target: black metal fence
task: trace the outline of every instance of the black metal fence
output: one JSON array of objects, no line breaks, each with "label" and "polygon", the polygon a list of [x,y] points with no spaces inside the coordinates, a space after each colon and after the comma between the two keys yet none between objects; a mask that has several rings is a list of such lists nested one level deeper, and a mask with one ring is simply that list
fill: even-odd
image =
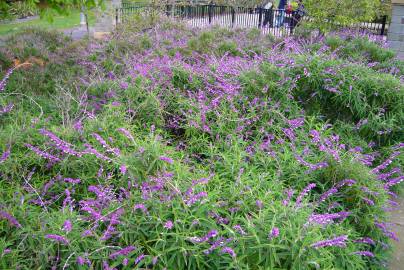
[{"label": "black metal fence", "polygon": [[[234,28],[257,28],[266,34],[271,34],[277,37],[285,36],[293,34],[294,29],[300,21],[308,18],[295,11],[289,12],[277,9],[251,8],[213,5],[167,5],[162,8],[153,7],[148,5],[141,5],[126,4],[122,8],[116,9],[116,24],[123,23],[130,21],[135,15],[146,15],[157,12],[163,15],[180,19],[192,26],[201,28],[212,25],[219,25],[223,27]],[[385,35],[387,32],[387,18],[384,17],[374,22],[361,23],[353,27],[366,30],[378,35]]]},{"label": "black metal fence", "polygon": [[378,18],[372,22],[366,22],[355,25],[360,29],[371,32],[372,33],[378,35],[387,35],[388,26],[389,26],[387,19],[387,15],[381,16],[383,17]]}]

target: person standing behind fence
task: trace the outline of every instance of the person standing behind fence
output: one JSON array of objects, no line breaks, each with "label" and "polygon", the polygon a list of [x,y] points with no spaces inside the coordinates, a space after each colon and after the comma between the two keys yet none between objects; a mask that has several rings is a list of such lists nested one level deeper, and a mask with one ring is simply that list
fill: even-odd
[{"label": "person standing behind fence", "polygon": [[302,0],[298,0],[298,6],[296,10],[293,13],[291,24],[291,32],[295,28],[305,14],[305,9]]},{"label": "person standing behind fence", "polygon": [[265,27],[269,22],[269,27],[272,28],[273,26],[273,6],[272,2],[268,2],[264,7],[264,11],[265,15],[263,25],[261,26]]},{"label": "person standing behind fence", "polygon": [[281,0],[279,1],[278,10],[277,19],[276,23],[276,27],[282,27],[283,25],[285,14],[285,9],[287,2],[287,0]]}]

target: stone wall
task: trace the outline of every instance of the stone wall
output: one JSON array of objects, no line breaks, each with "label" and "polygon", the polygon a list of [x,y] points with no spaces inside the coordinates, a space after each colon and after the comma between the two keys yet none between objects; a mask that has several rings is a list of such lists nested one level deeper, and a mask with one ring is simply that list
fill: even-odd
[{"label": "stone wall", "polygon": [[399,58],[404,58],[404,0],[392,0],[392,18],[388,33],[388,39],[389,47],[397,51]]}]

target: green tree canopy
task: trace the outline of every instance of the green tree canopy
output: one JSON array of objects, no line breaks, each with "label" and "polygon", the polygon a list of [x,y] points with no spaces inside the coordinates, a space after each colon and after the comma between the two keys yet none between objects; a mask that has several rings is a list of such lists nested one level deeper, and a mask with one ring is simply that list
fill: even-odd
[{"label": "green tree canopy", "polygon": [[381,4],[381,0],[332,0],[334,1],[326,0],[303,0],[306,11],[313,21],[308,23],[324,32],[332,29],[335,25],[342,26],[348,26],[362,22],[367,22],[375,18],[376,14],[380,14]]},{"label": "green tree canopy", "polygon": [[[53,14],[56,12],[60,14],[65,14],[70,12],[72,8],[80,8],[83,10],[88,10],[97,7],[103,7],[104,3],[104,0],[40,0],[23,0],[29,4],[37,5],[40,11],[41,17],[46,17],[51,19]],[[0,19],[8,18],[9,14],[9,7],[12,2],[16,2],[10,0],[8,1],[0,0],[0,10],[1,12]]]}]

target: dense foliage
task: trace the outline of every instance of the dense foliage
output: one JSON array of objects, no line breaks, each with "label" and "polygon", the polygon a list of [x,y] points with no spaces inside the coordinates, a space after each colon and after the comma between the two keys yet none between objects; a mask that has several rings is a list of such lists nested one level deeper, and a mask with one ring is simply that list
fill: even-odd
[{"label": "dense foliage", "polygon": [[381,42],[365,35],[344,32],[313,41],[298,37],[277,40],[261,35],[258,31],[214,29],[202,31],[165,21],[161,24],[135,32],[120,29],[109,41],[72,42],[54,33],[31,30],[12,36],[0,51],[3,79],[0,83],[0,262],[1,269],[247,269],[381,269],[385,268],[390,239],[396,238],[386,218],[386,211],[393,210],[395,193],[402,179],[401,160],[403,113],[403,90],[401,82],[404,66]]},{"label": "dense foliage", "polygon": [[54,14],[69,14],[72,10],[79,9],[83,11],[88,19],[88,11],[95,8],[104,8],[104,0],[38,0],[8,1],[0,0],[0,20],[6,19],[23,18],[29,16],[35,15],[39,13],[43,17],[49,20],[53,20]]},{"label": "dense foliage", "polygon": [[[303,0],[305,7],[312,20],[310,23],[313,27],[318,28],[323,31],[328,31],[336,26],[349,26],[354,24],[372,21],[376,16],[380,14],[383,9],[381,0],[341,0],[337,1],[319,0]],[[325,22],[332,22],[328,24]]]}]

